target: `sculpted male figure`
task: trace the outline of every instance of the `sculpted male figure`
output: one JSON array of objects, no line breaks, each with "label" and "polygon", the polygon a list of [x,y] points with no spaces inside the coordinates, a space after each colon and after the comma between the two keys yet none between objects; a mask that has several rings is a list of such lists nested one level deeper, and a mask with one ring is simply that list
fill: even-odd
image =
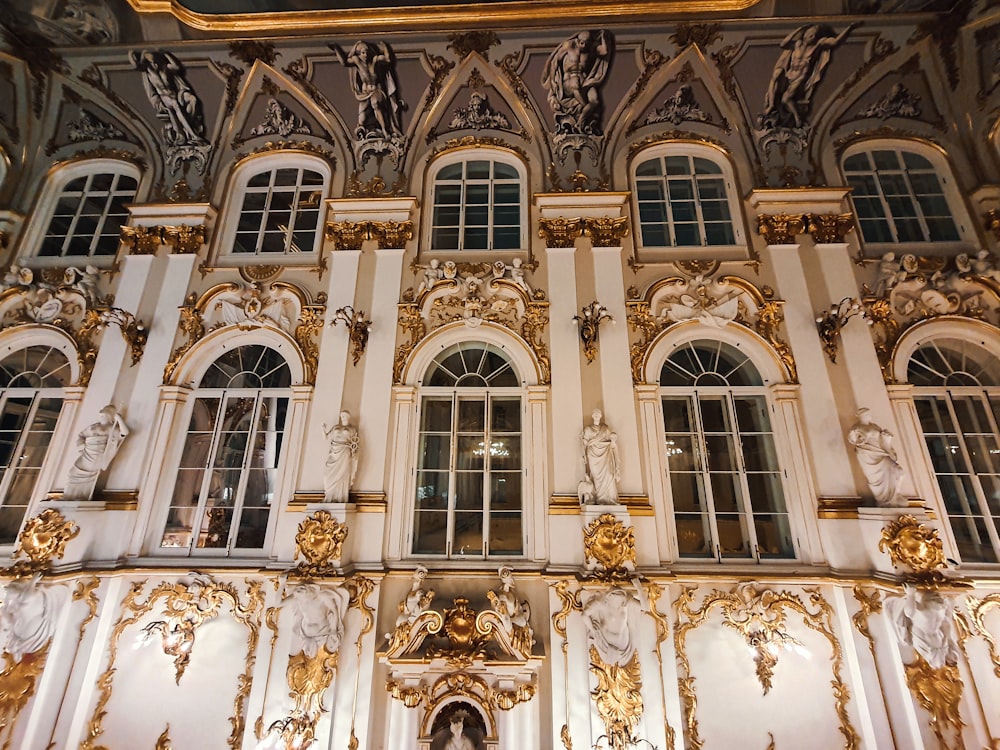
[{"label": "sculpted male figure", "polygon": [[[336,45],[330,46],[344,66],[352,68],[351,85],[358,103],[358,123],[356,134],[360,140],[372,134],[380,134],[387,138],[403,135],[401,112],[405,105],[399,94],[399,87],[392,66],[392,54],[385,42],[379,42],[377,46],[363,41],[358,41],[347,55]],[[371,128],[371,119],[378,127]]]},{"label": "sculpted male figure", "polygon": [[204,136],[204,123],[200,102],[192,87],[184,77],[183,67],[178,59],[170,52],[145,50],[141,54],[135,51],[128,53],[133,66],[143,74],[143,83],[150,101],[159,119],[164,122],[164,133],[168,145],[204,145],[208,143]]},{"label": "sculpted male figure", "polygon": [[601,105],[598,88],[608,73],[610,54],[610,43],[605,30],[595,31],[582,31],[562,43],[547,59],[543,72],[542,83],[548,92],[548,101],[555,117],[558,132],[601,135],[599,117]]},{"label": "sculpted male figure", "polygon": [[781,46],[784,50],[776,63],[765,99],[764,111],[761,120],[764,127],[789,127],[800,128],[804,126],[815,88],[819,83],[832,54],[832,49],[840,44],[857,24],[855,23],[836,36],[830,26],[817,24],[801,27],[790,34],[782,41]]}]

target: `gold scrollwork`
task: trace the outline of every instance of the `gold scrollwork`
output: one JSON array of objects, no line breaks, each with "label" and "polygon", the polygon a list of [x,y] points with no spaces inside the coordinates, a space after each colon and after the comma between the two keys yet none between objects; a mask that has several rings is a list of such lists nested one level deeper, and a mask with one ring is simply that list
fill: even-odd
[{"label": "gold scrollwork", "polygon": [[[578,591],[572,592],[568,591],[569,581],[563,579],[553,585],[553,589],[560,601],[562,606],[560,610],[552,615],[552,622],[553,628],[563,639],[567,638],[566,624],[568,617],[572,611],[582,611],[582,605]],[[566,643],[564,639],[564,652]]]},{"label": "gold scrollwork", "polygon": [[894,566],[904,565],[910,568],[919,576],[934,576],[938,571],[946,566],[942,542],[937,529],[920,524],[914,516],[906,514],[892,521],[883,528],[878,550],[888,553]]},{"label": "gold scrollwork", "polygon": [[327,239],[335,242],[338,250],[360,250],[364,241],[368,239],[376,240],[379,249],[402,249],[413,236],[413,223],[409,221],[388,221],[369,221],[355,222],[347,221],[327,223],[325,233]]},{"label": "gold scrollwork", "polygon": [[356,310],[350,305],[336,309],[331,325],[335,326],[342,321],[348,330],[351,349],[352,362],[355,367],[366,349],[372,324],[371,320],[367,318],[363,310]]},{"label": "gold scrollwork", "polygon": [[[780,337],[780,329],[784,321],[783,309],[784,301],[775,299],[773,290],[766,285],[759,288],[750,281],[734,275],[725,275],[714,278],[695,273],[689,277],[674,276],[662,279],[651,285],[641,297],[637,293],[626,302],[627,320],[630,327],[638,336],[630,345],[630,362],[634,383],[644,383],[644,370],[647,356],[655,340],[661,333],[682,320],[664,308],[664,303],[679,303],[678,308],[686,309],[690,313],[683,319],[695,319],[706,315],[721,323],[735,323],[751,330],[766,341],[786,371],[789,382],[797,382],[797,368],[790,346]],[[690,275],[697,267],[692,266],[681,270]],[[658,309],[652,309],[655,302]]]},{"label": "gold scrollwork", "polygon": [[[14,560],[13,566],[4,572],[9,575],[20,576],[49,572],[53,561],[64,557],[66,544],[77,536],[80,530],[77,524],[64,518],[60,511],[50,508],[27,521],[20,535],[12,556]],[[28,559],[17,559],[22,556]]]},{"label": "gold scrollwork", "polygon": [[193,225],[162,226],[162,241],[171,247],[174,254],[196,254],[207,241],[207,228],[205,224]]},{"label": "gold scrollwork", "polygon": [[904,666],[907,684],[917,701],[931,716],[930,724],[942,750],[962,746],[961,730],[964,725],[960,715],[960,705],[963,688],[958,666],[946,664],[938,668],[931,667],[921,655],[917,653],[915,661]]},{"label": "gold scrollwork", "polygon": [[17,716],[25,707],[34,694],[38,679],[44,671],[51,642],[49,639],[40,649],[17,660],[8,652],[3,653],[3,668],[0,672],[0,722],[0,738],[7,734],[3,748],[9,748]]},{"label": "gold scrollwork", "polygon": [[96,616],[99,603],[95,590],[99,587],[100,581],[97,577],[92,577],[91,579],[78,581],[72,596],[73,601],[85,601],[90,609],[80,625],[80,639],[82,642],[86,627]]},{"label": "gold scrollwork", "polygon": [[996,209],[992,209],[984,213],[985,227],[992,232],[999,242],[1000,240],[1000,212]]},{"label": "gold scrollwork", "polygon": [[602,660],[595,646],[590,646],[590,670],[597,680],[597,685],[591,694],[595,701],[599,715],[604,723],[607,737],[612,750],[626,750],[636,745],[634,733],[644,709],[641,691],[642,686],[638,652],[633,653],[631,659],[625,664],[608,664]]},{"label": "gold scrollwork", "polygon": [[635,567],[636,555],[634,529],[626,526],[612,514],[602,514],[591,522],[583,531],[585,558],[588,564],[593,560],[600,566],[604,574],[610,576],[625,576]]},{"label": "gold scrollwork", "polygon": [[304,557],[304,562],[300,563],[295,570],[296,574],[308,577],[324,576],[336,572],[332,562],[341,560],[342,546],[348,535],[347,525],[339,522],[326,511],[319,510],[299,524],[295,538],[295,558]]},{"label": "gold scrollwork", "polygon": [[153,750],[172,750],[171,740],[169,735],[170,727],[168,723],[163,731],[159,736]]},{"label": "gold scrollwork", "polygon": [[[679,671],[679,686],[685,709],[689,747],[701,749],[703,742],[699,736],[695,710],[697,703],[690,663],[686,651],[687,635],[705,622],[716,608],[721,611],[724,625],[737,631],[754,651],[757,676],[767,694],[779,644],[790,643],[791,636],[783,629],[788,610],[797,613],[808,628],[823,636],[830,645],[833,679],[831,683],[836,713],[840,722],[840,731],[845,741],[844,750],[857,750],[861,739],[851,723],[848,708],[850,693],[842,678],[843,662],[842,649],[833,629],[833,610],[817,589],[806,589],[808,604],[798,596],[788,591],[759,590],[752,582],[743,582],[730,592],[714,589],[703,596],[700,606],[694,607],[695,586],[685,586],[673,604],[677,620],[674,635]],[[757,658],[763,652],[767,652],[767,659]]]},{"label": "gold scrollwork", "polygon": [[205,326],[201,311],[196,306],[197,296],[192,292],[185,305],[180,308],[180,317],[178,327],[179,331],[186,336],[187,340],[181,343],[173,352],[164,370],[164,384],[169,382],[180,360],[193,346],[199,340],[205,335]]},{"label": "gold scrollwork", "polygon": [[304,359],[306,373],[305,378],[307,382],[314,383],[318,366],[319,349],[315,339],[324,325],[325,305],[310,305],[302,308],[299,321],[294,332],[294,338],[299,347]]},{"label": "gold scrollwork", "polygon": [[386,684],[386,689],[390,696],[397,700],[401,701],[407,708],[415,708],[421,704],[429,695],[429,689],[423,685],[417,688],[411,687],[407,687],[394,680],[388,680]]},{"label": "gold scrollwork", "polygon": [[875,646],[874,639],[868,626],[868,620],[871,615],[882,613],[883,603],[879,591],[874,589],[867,591],[860,585],[855,585],[853,593],[860,606],[859,611],[852,616],[852,622],[859,633],[868,641],[873,658],[875,654]]},{"label": "gold scrollwork", "polygon": [[805,233],[807,225],[807,216],[802,214],[760,214],[758,218],[757,231],[765,240],[768,245],[794,244],[796,236]]},{"label": "gold scrollwork", "polygon": [[538,234],[545,242],[547,248],[574,248],[575,240],[583,235],[585,221],[581,218],[572,218],[557,217],[553,218],[540,218]]},{"label": "gold scrollwork", "polygon": [[188,616],[204,619],[216,616],[222,603],[228,603],[233,618],[247,629],[247,645],[244,670],[237,678],[237,687],[233,702],[234,715],[228,718],[233,730],[227,740],[227,746],[235,750],[242,746],[245,721],[246,698],[249,694],[256,656],[264,598],[261,581],[248,580],[245,601],[233,584],[202,577],[188,585],[181,582],[162,582],[153,588],[144,601],[139,601],[147,584],[145,580],[133,582],[120,607],[121,613],[112,630],[109,646],[109,655],[107,667],[97,680],[97,698],[84,740],[79,750],[102,750],[97,741],[104,732],[103,722],[107,714],[107,705],[111,697],[122,633],[154,609],[158,602],[163,601],[167,616],[181,617]]},{"label": "gold scrollwork", "polygon": [[990,610],[1000,608],[1000,594],[993,593],[979,599],[969,595],[966,600],[970,623],[969,628],[970,633],[983,638],[987,643],[988,648],[995,675],[1000,679],[1000,656],[995,639],[986,626],[985,617]]},{"label": "gold scrollwork", "polygon": [[393,381],[397,384],[401,382],[403,369],[410,355],[418,344],[427,334],[427,327],[419,308],[415,303],[403,303],[398,306],[398,323],[404,334],[409,336],[409,340],[398,346],[394,359],[393,368]]}]

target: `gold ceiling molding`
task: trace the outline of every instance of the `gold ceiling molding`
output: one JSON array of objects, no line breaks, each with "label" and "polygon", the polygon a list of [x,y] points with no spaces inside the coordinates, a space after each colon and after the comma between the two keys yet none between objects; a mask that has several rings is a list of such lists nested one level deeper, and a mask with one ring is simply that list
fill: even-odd
[{"label": "gold ceiling molding", "polygon": [[348,535],[348,526],[339,522],[326,511],[320,510],[300,523],[295,538],[295,558],[304,558],[294,570],[296,575],[309,578],[327,576],[337,572],[333,562],[339,562],[342,555],[342,546]]},{"label": "gold ceiling molding", "polygon": [[[135,581],[121,603],[121,613],[113,628],[108,648],[109,655],[106,669],[97,680],[97,698],[84,740],[79,750],[102,750],[97,741],[104,732],[103,722],[107,715],[107,706],[113,694],[121,638],[126,629],[136,624],[162,602],[165,620],[162,634],[165,642],[169,631],[177,631],[180,641],[192,644],[187,653],[189,659],[193,651],[194,629],[198,624],[192,626],[189,641],[185,623],[191,617],[199,623],[217,616],[223,603],[228,604],[233,619],[247,629],[247,646],[243,673],[238,676],[233,705],[235,714],[228,719],[233,729],[227,740],[228,747],[237,750],[242,746],[245,721],[246,700],[251,687],[265,594],[261,582],[247,579],[244,595],[231,583],[217,581],[207,575],[200,575],[188,583],[163,581],[151,589],[145,600],[141,600],[147,580]],[[175,668],[178,682],[184,670],[175,657]],[[143,628],[143,632],[151,633],[159,630],[153,622]]]},{"label": "gold ceiling molding", "polygon": [[795,641],[785,628],[787,614],[792,611],[800,616],[805,627],[825,638],[831,649],[832,694],[840,732],[844,739],[844,750],[857,750],[862,740],[851,722],[848,707],[851,692],[841,676],[844,666],[842,649],[834,630],[834,610],[817,588],[803,589],[806,599],[791,592],[763,589],[753,582],[743,582],[730,592],[715,589],[704,594],[696,607],[696,586],[685,586],[673,604],[676,617],[674,639],[678,665],[678,684],[682,699],[687,730],[686,745],[693,750],[700,750],[704,745],[696,715],[697,701],[695,682],[687,652],[687,636],[707,621],[717,608],[721,613],[723,624],[739,633],[753,652],[757,676],[766,695],[769,689],[777,661],[774,650]]},{"label": "gold ceiling molding", "polygon": [[606,0],[582,4],[575,0],[560,0],[497,2],[492,3],[409,6],[388,6],[377,8],[354,7],[307,11],[282,11],[223,14],[200,13],[187,9],[180,0],[128,0],[131,7],[139,13],[169,13],[188,26],[202,31],[237,32],[256,35],[279,32],[384,32],[396,30],[450,30],[475,26],[490,28],[517,26],[546,26],[571,16],[579,23],[608,19],[648,19],[703,13],[734,13],[756,6],[761,0],[646,0],[634,3]]},{"label": "gold ceiling molding", "polygon": [[626,302],[627,318],[631,331],[639,337],[630,343],[630,355],[633,383],[645,383],[645,371],[649,354],[658,338],[674,325],[696,320],[708,325],[739,325],[757,334],[769,348],[785,372],[789,382],[797,382],[797,369],[790,346],[780,337],[780,328],[784,320],[782,309],[785,301],[774,299],[774,291],[767,285],[759,287],[749,280],[733,275],[713,276],[697,273],[690,277],[673,276],[654,282],[642,296],[634,289]]}]

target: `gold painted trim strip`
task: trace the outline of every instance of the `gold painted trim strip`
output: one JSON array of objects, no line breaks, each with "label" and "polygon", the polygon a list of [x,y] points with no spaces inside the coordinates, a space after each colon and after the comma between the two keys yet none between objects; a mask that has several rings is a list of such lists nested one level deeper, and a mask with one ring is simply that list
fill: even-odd
[{"label": "gold painted trim strip", "polygon": [[[549,515],[579,515],[581,511],[578,495],[562,494],[550,496]],[[620,495],[620,504],[626,508],[630,516],[636,517],[655,516],[655,512],[649,501],[648,497],[642,496]]]},{"label": "gold painted trim strip", "polygon": [[354,8],[333,10],[219,14],[194,13],[176,0],[129,0],[131,7],[139,13],[169,13],[186,25],[199,30],[234,32],[251,32],[255,36],[271,31],[282,32],[346,30],[369,31],[444,29],[480,27],[493,28],[500,26],[540,26],[572,16],[579,22],[601,19],[630,20],[696,13],[734,13],[756,6],[761,0],[649,0],[633,3],[605,0],[584,4],[576,0],[519,1],[476,4],[432,5],[413,7]]},{"label": "gold painted trim strip", "polygon": [[[385,493],[360,492],[358,493],[350,493],[350,502],[355,505],[356,512],[368,512],[385,513],[387,505]],[[309,505],[323,504],[325,496],[322,492],[298,492],[293,495],[293,500],[289,502],[286,508],[287,512],[305,512]]]}]

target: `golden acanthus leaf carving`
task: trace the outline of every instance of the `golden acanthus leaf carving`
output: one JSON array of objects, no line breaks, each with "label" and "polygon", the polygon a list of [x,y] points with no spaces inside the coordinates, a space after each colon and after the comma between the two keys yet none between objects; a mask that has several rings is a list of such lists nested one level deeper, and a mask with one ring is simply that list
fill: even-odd
[{"label": "golden acanthus leaf carving", "polygon": [[324,325],[325,305],[309,305],[302,308],[299,321],[295,329],[294,338],[300,349],[305,363],[305,379],[307,383],[314,384],[318,365],[319,350],[316,338]]},{"label": "golden acanthus leaf carving", "polygon": [[200,339],[205,335],[205,326],[201,311],[196,306],[197,296],[192,292],[188,298],[185,305],[180,308],[180,317],[178,325],[179,332],[186,336],[186,340],[181,343],[173,352],[164,370],[164,384],[169,383],[180,360],[193,346]]},{"label": "golden acanthus leaf carving", "polygon": [[415,708],[428,697],[428,689],[425,685],[418,688],[406,687],[394,680],[388,680],[386,684],[386,690],[394,699],[399,700],[408,708]]},{"label": "golden acanthus leaf carving", "polygon": [[[14,565],[7,572],[18,576],[49,571],[54,560],[60,559],[64,556],[67,543],[78,536],[80,529],[75,522],[67,520],[58,510],[50,508],[27,521],[19,536],[18,541],[13,553]],[[28,559],[17,559],[23,557]]]},{"label": "golden acanthus leaf carving", "polygon": [[807,230],[817,244],[829,244],[833,243],[842,244],[846,242],[846,235],[854,230],[854,217],[852,213],[838,214],[808,214]]},{"label": "golden acanthus leaf carving", "polygon": [[591,238],[594,247],[620,247],[624,238],[629,235],[628,217],[589,217],[584,220],[583,234]]},{"label": "golden acanthus leaf carving", "polygon": [[855,599],[859,602],[860,610],[852,616],[852,622],[860,634],[866,638],[873,656],[875,652],[875,646],[874,639],[868,627],[868,620],[871,614],[880,614],[883,609],[883,603],[878,589],[867,591],[859,584],[854,587],[853,592]]},{"label": "golden acanthus leaf carving", "polygon": [[938,571],[946,566],[942,541],[936,529],[919,523],[913,515],[906,514],[884,526],[879,544],[879,550],[888,553],[894,566],[907,566],[920,576],[932,576]]},{"label": "golden acanthus leaf carving", "polygon": [[558,217],[554,218],[540,218],[538,234],[545,242],[547,248],[574,248],[575,240],[583,235],[584,222],[583,218],[571,218]]},{"label": "golden acanthus leaf carving", "polygon": [[73,601],[85,601],[90,609],[80,625],[80,639],[82,642],[86,627],[96,616],[98,608],[99,602],[96,591],[100,584],[100,579],[93,577],[88,580],[82,580],[78,581],[72,596]]},{"label": "golden acanthus leaf carving", "polygon": [[[568,616],[574,611],[582,611],[582,604],[579,591],[569,592],[569,580],[563,579],[552,585],[553,589],[561,603],[561,609],[552,615],[552,628],[565,640],[567,634],[566,625]],[[566,645],[564,640],[564,651]]]},{"label": "golden acanthus leaf carving", "polygon": [[626,526],[613,515],[605,513],[593,520],[583,531],[584,540],[585,558],[588,564],[593,560],[601,567],[602,571],[610,575],[624,575],[635,567],[636,557],[634,529]]},{"label": "golden acanthus leaf carving", "polygon": [[296,568],[296,574],[309,577],[327,575],[335,571],[332,561],[339,561],[342,555],[342,546],[348,535],[347,525],[339,522],[327,511],[319,510],[299,524],[295,538],[295,557],[305,559]]},{"label": "golden acanthus leaf carving", "polygon": [[171,740],[169,735],[170,727],[168,723],[163,731],[159,736],[153,750],[172,750]]},{"label": "golden acanthus leaf carving", "polygon": [[626,750],[634,746],[636,741],[633,734],[643,713],[644,708],[641,693],[642,686],[638,652],[634,653],[629,661],[623,665],[605,663],[601,658],[595,646],[590,646],[590,670],[597,680],[597,687],[590,693],[595,700],[598,713],[604,723],[607,737],[612,750]]},{"label": "golden acanthus leaf carving", "polygon": [[207,226],[203,224],[189,225],[167,226],[161,227],[163,242],[171,247],[174,254],[196,254],[207,241]]},{"label": "golden acanthus leaf carving", "polygon": [[317,721],[323,710],[322,702],[324,694],[332,683],[338,666],[338,653],[330,653],[322,644],[311,658],[303,650],[290,657],[286,671],[286,678],[291,695],[295,701],[294,714],[314,716]]},{"label": "golden acanthus leaf carving", "polygon": [[906,682],[917,701],[931,716],[930,725],[941,748],[955,748],[962,747],[961,729],[964,725],[960,713],[960,707],[963,685],[958,666],[946,664],[936,669],[931,666],[917,653],[915,661],[905,666]]},{"label": "golden acanthus leaf carving", "polygon": [[136,226],[123,226],[120,231],[120,242],[130,249],[130,253],[136,255],[148,255],[155,254],[157,250],[164,243],[163,226],[148,226],[138,225]]},{"label": "golden acanthus leaf carving", "polygon": [[765,240],[768,245],[795,244],[795,237],[806,232],[807,218],[804,214],[760,214],[758,218],[758,232]]},{"label": "golden acanthus leaf carving", "polygon": [[3,668],[0,672],[0,740],[4,741],[3,748],[9,748],[18,714],[25,708],[35,692],[37,682],[45,668],[51,640],[39,650],[30,654],[25,654],[18,662],[11,653],[3,653]]}]

